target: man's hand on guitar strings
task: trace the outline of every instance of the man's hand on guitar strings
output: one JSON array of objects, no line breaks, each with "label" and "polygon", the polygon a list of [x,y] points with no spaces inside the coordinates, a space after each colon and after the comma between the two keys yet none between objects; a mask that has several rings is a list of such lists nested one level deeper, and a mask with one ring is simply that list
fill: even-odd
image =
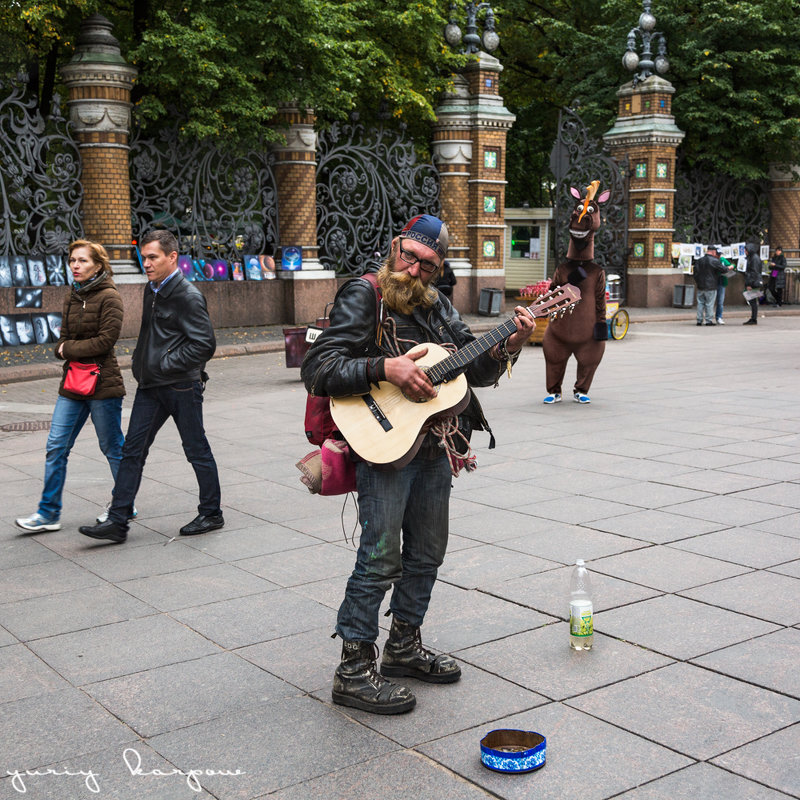
[{"label": "man's hand on guitar strings", "polygon": [[411,353],[392,358],[387,358],[384,363],[384,367],[387,381],[398,387],[408,399],[416,401],[432,398],[436,396],[436,391],[426,373],[415,364],[416,360],[427,354],[428,348],[424,347]]},{"label": "man's hand on guitar strings", "polygon": [[529,340],[535,326],[535,320],[526,307],[518,306],[515,309],[515,315],[514,320],[517,331],[507,338],[506,347],[509,352],[515,352],[521,349],[524,344]]}]

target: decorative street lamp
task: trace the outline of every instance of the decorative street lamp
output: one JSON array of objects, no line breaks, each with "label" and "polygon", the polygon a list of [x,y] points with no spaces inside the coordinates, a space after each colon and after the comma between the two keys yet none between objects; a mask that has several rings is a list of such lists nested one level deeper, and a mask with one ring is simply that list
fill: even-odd
[{"label": "decorative street lamp", "polygon": [[[470,1],[465,4],[467,20],[466,34],[463,35],[463,54],[474,54],[479,52],[481,46],[486,52],[490,53],[497,49],[499,42],[499,37],[495,30],[495,20],[493,10],[489,2],[474,3]],[[447,43],[454,49],[462,42],[462,32],[455,19],[457,4],[453,1],[450,6],[450,20],[444,30],[444,36]],[[483,22],[484,31],[482,36],[478,36],[477,17],[479,12],[484,9],[486,10]]]},{"label": "decorative street lamp", "polygon": [[[643,11],[639,18],[639,25],[628,33],[627,44],[627,49],[622,59],[623,67],[635,73],[633,79],[634,87],[638,82],[646,80],[652,74],[654,69],[660,74],[666,73],[669,68],[669,62],[666,56],[666,39],[663,33],[654,31],[656,19],[650,10],[651,6],[650,0],[643,0]],[[640,36],[642,44],[641,58],[636,51],[636,34]],[[653,61],[651,49],[651,43],[658,43],[658,54]]]}]

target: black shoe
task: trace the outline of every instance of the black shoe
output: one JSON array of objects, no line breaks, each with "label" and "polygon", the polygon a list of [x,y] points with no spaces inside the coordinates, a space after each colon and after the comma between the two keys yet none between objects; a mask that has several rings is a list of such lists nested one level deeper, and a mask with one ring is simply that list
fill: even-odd
[{"label": "black shoe", "polygon": [[757,325],[757,320],[751,319],[749,319],[742,324],[747,325]]},{"label": "black shoe", "polygon": [[388,639],[384,647],[380,670],[385,677],[412,677],[425,682],[434,683],[451,683],[459,680],[461,676],[460,667],[451,656],[444,654],[436,655],[422,646],[420,628],[409,625],[395,616],[393,620]]},{"label": "black shoe", "polygon": [[111,520],[103,521],[105,522],[90,526],[79,526],[79,532],[84,535],[96,539],[109,540],[118,543],[124,543],[127,538],[127,530]]},{"label": "black shoe", "polygon": [[202,534],[224,527],[224,519],[221,513],[219,514],[206,516],[201,514],[189,523],[180,529],[180,535],[193,535]]},{"label": "black shoe", "polygon": [[713,322],[708,321],[704,323],[706,324],[704,325],[709,326],[714,326],[717,324]]},{"label": "black shoe", "polygon": [[372,642],[354,641],[344,641],[341,662],[335,671],[332,690],[332,698],[334,703],[359,709],[372,713],[388,715],[408,712],[414,708],[417,699],[406,686],[395,684],[385,679],[376,669],[377,648]]},{"label": "black shoe", "polygon": [[698,321],[696,324],[698,326],[702,326],[703,323]]}]

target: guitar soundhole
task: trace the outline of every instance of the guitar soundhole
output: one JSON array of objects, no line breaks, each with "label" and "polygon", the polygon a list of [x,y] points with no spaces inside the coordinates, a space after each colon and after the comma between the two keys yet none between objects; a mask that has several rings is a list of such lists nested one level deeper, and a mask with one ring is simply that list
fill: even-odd
[{"label": "guitar soundhole", "polygon": [[434,387],[436,394],[434,397],[425,397],[418,399],[410,397],[403,391],[403,397],[407,400],[412,403],[425,403],[430,401],[434,399],[438,396],[440,389],[439,385],[434,385]]}]

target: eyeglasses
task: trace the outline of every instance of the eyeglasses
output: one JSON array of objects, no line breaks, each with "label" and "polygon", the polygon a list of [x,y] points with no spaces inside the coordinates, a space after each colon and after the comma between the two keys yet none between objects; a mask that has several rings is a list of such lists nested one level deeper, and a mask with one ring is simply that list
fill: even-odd
[{"label": "eyeglasses", "polygon": [[420,259],[409,250],[404,249],[401,242],[398,242],[399,248],[399,255],[403,262],[410,265],[418,264],[421,271],[429,274],[435,272],[439,267],[439,265],[427,260]]}]

